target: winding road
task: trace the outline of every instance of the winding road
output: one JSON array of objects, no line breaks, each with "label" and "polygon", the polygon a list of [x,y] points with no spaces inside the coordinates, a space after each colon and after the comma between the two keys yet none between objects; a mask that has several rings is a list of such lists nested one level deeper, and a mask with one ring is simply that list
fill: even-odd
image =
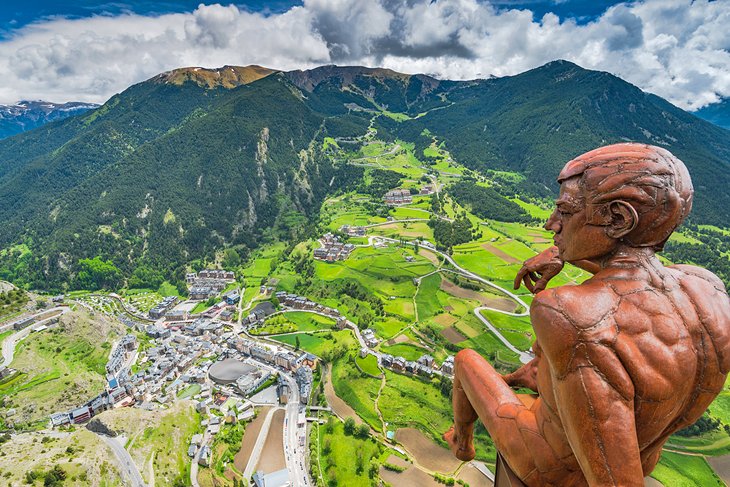
[{"label": "winding road", "polygon": [[147,487],[136,465],[127,451],[117,438],[113,438],[102,434],[96,433],[110,448],[116,457],[122,475],[126,481],[125,485],[130,485],[134,487]]},{"label": "winding road", "polygon": [[61,311],[55,315],[36,322],[21,330],[7,337],[2,344],[3,367],[9,367],[14,358],[14,354],[17,343],[26,338],[32,331],[37,326],[45,324],[67,312],[70,309],[66,307],[55,307],[32,315],[33,318],[54,311]]},{"label": "winding road", "polygon": [[[440,255],[454,267],[457,273],[477,281],[495,289],[512,299],[523,308],[522,312],[517,313],[504,311],[499,309],[483,306],[475,309],[474,313],[502,343],[519,356],[520,362],[528,363],[535,357],[529,352],[520,351],[509,342],[490,321],[479,312],[482,310],[489,310],[516,317],[529,316],[529,305],[522,300],[518,295],[472,272],[465,269],[455,262],[451,256],[433,247],[424,247]],[[393,243],[401,243],[397,240],[388,237],[372,236],[368,238],[371,245],[377,240],[385,241]],[[404,242],[408,245],[414,246],[413,242]]]}]

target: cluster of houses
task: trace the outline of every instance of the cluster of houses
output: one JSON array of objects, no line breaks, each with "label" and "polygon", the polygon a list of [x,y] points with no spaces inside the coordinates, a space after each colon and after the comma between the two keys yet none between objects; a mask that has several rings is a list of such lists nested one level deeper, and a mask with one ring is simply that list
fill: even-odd
[{"label": "cluster of houses", "polygon": [[370,348],[374,348],[378,345],[379,341],[376,337],[372,329],[369,328],[361,331],[361,335],[366,345]]},{"label": "cluster of houses", "polygon": [[354,244],[340,242],[340,238],[330,233],[327,233],[320,239],[321,247],[314,249],[313,253],[313,257],[320,260],[331,262],[346,260],[355,248]]},{"label": "cluster of houses", "polygon": [[167,312],[173,308],[178,301],[177,296],[167,296],[163,300],[150,310],[148,314],[151,319],[159,319],[163,317]]},{"label": "cluster of houses", "polygon": [[344,225],[340,227],[339,231],[351,237],[364,237],[366,234],[366,230],[364,226],[358,226]]},{"label": "cluster of houses", "polygon": [[193,300],[205,300],[215,296],[219,293],[229,284],[235,280],[235,274],[231,271],[212,269],[206,269],[196,273],[186,273],[186,282],[190,285],[189,294],[189,298]]},{"label": "cluster of houses", "polygon": [[137,338],[133,335],[129,334],[124,336],[113,350],[106,365],[106,372],[109,374],[116,375],[124,366],[127,359],[134,354],[137,347]]},{"label": "cluster of houses", "polygon": [[217,320],[210,320],[203,318],[198,318],[191,322],[183,324],[179,327],[172,327],[172,329],[178,329],[186,334],[190,336],[214,335],[219,336],[223,334],[224,330],[224,324]]},{"label": "cluster of houses", "polygon": [[131,396],[132,388],[128,368],[124,366],[125,361],[136,352],[138,344],[135,335],[125,335],[113,350],[109,360],[106,365],[107,375],[107,383],[104,391],[84,404],[70,411],[52,413],[50,419],[53,427],[71,424],[78,424],[86,422],[99,413],[113,407],[127,405],[134,401]]},{"label": "cluster of houses", "polygon": [[[254,405],[249,401],[240,399],[234,404],[230,405],[228,399],[230,397],[224,394],[219,394],[214,397],[208,397],[197,402],[196,409],[205,419],[201,420],[201,425],[206,428],[209,434],[214,435],[219,433],[222,423],[234,424],[240,421],[248,421],[255,417]],[[203,444],[204,435],[201,433],[192,435],[187,452],[189,457],[194,458],[200,449],[200,455],[198,459],[199,464],[205,466],[209,466],[211,451],[209,446]],[[220,412],[221,416],[211,412],[211,410],[216,410]]]},{"label": "cluster of houses", "polygon": [[197,279],[210,279],[223,280],[231,282],[235,280],[235,273],[232,271],[228,271],[217,269],[204,269],[197,273],[194,272],[186,274],[186,280],[188,284],[194,284]]},{"label": "cluster of houses", "polygon": [[[422,355],[417,361],[409,361],[402,357],[397,357],[387,354],[380,355],[380,362],[382,366],[397,372],[408,373],[425,377],[431,377],[435,372],[435,362],[433,357],[427,354]],[[454,356],[450,356],[445,359],[439,371],[446,375],[453,376],[454,360]],[[367,354],[367,349],[361,350],[361,355]]]},{"label": "cluster of houses", "polygon": [[[238,351],[255,359],[281,368],[294,373],[299,387],[300,399],[303,404],[307,403],[311,392],[311,388],[313,380],[312,375],[312,369],[316,367],[317,356],[304,352],[295,353],[287,350],[280,350],[276,351],[248,340],[238,339],[234,345]],[[283,395],[287,395],[285,389],[280,388],[280,400]]]},{"label": "cluster of houses", "polygon": [[397,188],[387,192],[383,197],[385,204],[393,206],[398,205],[408,204],[412,203],[412,196],[410,190],[401,188]]},{"label": "cluster of houses", "polygon": [[276,312],[274,305],[269,301],[262,301],[257,304],[254,309],[250,311],[247,317],[242,320],[243,325],[248,325],[257,326],[262,324],[267,317]]},{"label": "cluster of houses", "polygon": [[[410,189],[401,188],[397,188],[387,192],[382,198],[386,205],[394,206],[408,204],[412,203],[412,193]],[[417,194],[424,195],[429,195],[435,192],[434,186],[430,185],[424,185]]]},{"label": "cluster of houses", "polygon": [[335,308],[331,308],[315,302],[303,297],[292,293],[288,293],[280,291],[276,293],[276,297],[282,305],[295,310],[307,310],[314,311],[336,318],[340,317],[340,312]]}]

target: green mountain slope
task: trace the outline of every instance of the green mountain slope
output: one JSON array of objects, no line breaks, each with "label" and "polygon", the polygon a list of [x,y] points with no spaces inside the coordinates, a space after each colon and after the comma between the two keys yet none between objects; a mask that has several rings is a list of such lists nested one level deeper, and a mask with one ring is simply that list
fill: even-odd
[{"label": "green mountain slope", "polygon": [[334,160],[323,149],[325,137],[360,137],[374,126],[382,137],[399,138],[427,148],[433,134],[457,160],[476,170],[511,170],[528,176],[512,189],[534,195],[549,195],[556,190],[555,175],[567,159],[596,146],[622,140],[643,141],[667,146],[690,166],[698,192],[695,220],[730,226],[730,196],[719,190],[728,184],[729,134],[609,74],[584,70],[570,63],[556,62],[514,77],[463,82],[441,81],[422,75],[405,75],[382,69],[327,66],[308,71],[281,73],[259,67],[175,70],[129,88],[97,110],[0,141],[0,250],[0,276],[39,288],[56,289],[74,281],[79,259],[98,257],[113,261],[127,277],[138,267],[179,282],[190,259],[213,258],[216,250],[231,247],[243,254],[273,235],[282,238],[313,231],[312,216],[327,195],[352,186],[362,177],[363,169]]},{"label": "green mountain slope", "polygon": [[547,195],[557,192],[556,176],[567,160],[595,147],[622,141],[638,141],[666,147],[686,163],[691,172],[697,193],[693,215],[697,221],[722,225],[730,224],[730,195],[724,189],[730,182],[730,133],[677,108],[659,97],[645,93],[634,86],[608,73],[585,70],[570,62],[556,61],[516,76],[482,81],[453,90],[447,97],[454,103],[446,109],[433,111],[418,120],[396,124],[388,121],[387,126],[394,134],[413,137],[426,128],[444,142],[457,160],[474,169],[494,169],[520,172],[527,176],[519,189],[524,192]]}]

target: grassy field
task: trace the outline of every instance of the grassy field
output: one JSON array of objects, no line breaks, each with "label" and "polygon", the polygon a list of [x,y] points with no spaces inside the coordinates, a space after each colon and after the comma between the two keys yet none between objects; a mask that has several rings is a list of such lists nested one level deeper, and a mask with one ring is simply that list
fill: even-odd
[{"label": "grassy field", "polygon": [[0,292],[0,319],[8,319],[20,311],[29,301],[29,296],[24,290],[15,288],[17,289],[11,289],[4,292]]},{"label": "grassy field", "polygon": [[321,477],[324,485],[344,485],[355,487],[371,487],[377,478],[377,466],[371,472],[371,464],[376,464],[388,455],[387,449],[370,437],[362,438],[345,434],[343,423],[331,416],[326,424],[312,428],[310,439],[311,450],[311,459],[316,478]]},{"label": "grassy field", "polygon": [[481,314],[486,318],[517,348],[524,351],[530,348],[534,339],[534,335],[529,317],[516,317],[510,316],[497,312],[489,310],[482,310]]},{"label": "grassy field", "polygon": [[705,459],[700,456],[693,456],[677,454],[669,452],[664,452],[657,466],[651,475],[653,477],[661,482],[666,486],[677,487],[693,487],[700,486],[704,487],[725,485],[713,471]]},{"label": "grassy field", "polygon": [[277,336],[273,339],[295,347],[297,337],[299,337],[301,349],[308,352],[321,357],[329,351],[337,349],[357,349],[357,342],[350,330],[342,330],[341,331],[313,332],[299,333]]},{"label": "grassy field", "polygon": [[368,354],[363,358],[358,355],[355,359],[355,361],[360,369],[367,374],[374,376],[381,376],[381,372],[379,368],[377,358],[373,355]]},{"label": "grassy field", "polygon": [[179,292],[175,286],[167,281],[164,281],[160,286],[157,292],[163,297],[172,296],[179,296]]},{"label": "grassy field", "polygon": [[184,389],[182,389],[178,395],[178,399],[187,399],[191,398],[200,392],[201,388],[200,384],[193,384],[188,387]]},{"label": "grassy field", "polygon": [[[12,441],[0,445],[0,486],[19,486],[23,485],[44,486],[44,478],[43,474],[58,465],[66,473],[66,480],[61,484],[52,484],[73,487],[79,487],[93,485],[108,487],[125,485],[117,466],[117,461],[112,452],[97,435],[83,428],[79,428],[65,435],[57,437],[35,433],[22,433],[14,435]],[[30,484],[27,480],[27,473],[36,472],[36,480]]]},{"label": "grassy field", "polygon": [[105,383],[105,366],[112,342],[126,330],[122,324],[97,316],[92,317],[87,311],[80,310],[63,316],[58,324],[42,332],[32,334],[17,345],[12,367],[21,373],[0,386],[0,398],[4,400],[5,408],[15,408],[17,412],[13,419],[18,427],[35,427],[44,425],[50,413],[75,407],[102,391]]},{"label": "grassy field", "polygon": [[152,483],[146,474],[149,470],[145,467],[151,459],[154,467],[154,483],[162,485],[173,485],[177,479],[181,479],[185,486],[189,481],[189,475],[190,461],[186,451],[191,437],[200,431],[200,415],[194,410],[193,403],[185,401],[176,403],[174,407],[166,412],[153,425],[147,426],[129,447],[130,453],[142,472],[148,484]]},{"label": "grassy field", "polygon": [[333,363],[332,370],[332,383],[336,394],[355,410],[359,416],[375,430],[380,431],[382,426],[374,406],[374,402],[381,384],[381,380],[362,374],[347,356]]}]

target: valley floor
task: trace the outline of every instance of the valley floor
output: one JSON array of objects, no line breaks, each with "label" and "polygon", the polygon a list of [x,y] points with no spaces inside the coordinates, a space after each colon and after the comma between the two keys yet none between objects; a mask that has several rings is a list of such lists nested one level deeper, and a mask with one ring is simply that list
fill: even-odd
[{"label": "valley floor", "polygon": [[[6,425],[25,430],[0,446],[3,458],[0,477],[19,482],[31,471],[61,465],[73,485],[119,485],[138,473],[145,485],[240,485],[259,469],[268,474],[284,471],[295,485],[373,485],[380,479],[397,486],[424,486],[459,481],[464,485],[490,485],[496,452],[483,426],[476,429],[477,460],[463,464],[450,455],[442,436],[452,423],[450,361],[460,349],[473,348],[506,373],[529,361],[534,337],[529,318],[531,295],[523,288],[514,292],[511,282],[524,260],[551,246],[551,236],[535,220],[517,223],[478,217],[471,205],[462,205],[445,191],[446,186],[469,176],[478,187],[493,188],[500,183],[461,167],[435,140],[428,153],[431,166],[406,142],[385,143],[370,136],[353,161],[367,166],[370,180],[375,169],[398,172],[400,187],[414,194],[407,203],[389,208],[363,188],[325,200],[318,223],[323,233],[331,231],[354,246],[346,258],[330,262],[313,258],[314,249],[324,245],[324,237],[288,243],[272,241],[255,250],[228,289],[240,292],[234,315],[210,333],[200,334],[187,330],[203,312],[220,321],[222,310],[199,301],[180,304],[194,317],[177,322],[144,318],[170,289],[67,295],[64,315],[54,325],[12,342],[8,363],[18,373],[0,381],[0,406]],[[132,475],[123,471],[119,459],[95,433],[68,425],[59,432],[46,429],[49,414],[78,406],[105,388],[105,365],[116,343],[125,332],[136,336],[134,351],[126,356],[133,374],[154,370],[154,357],[168,349],[189,359],[169,378],[148,379],[148,398],[132,408],[116,407],[94,418],[124,438],[123,447],[134,462]],[[730,481],[730,393],[727,386],[709,411],[724,426],[691,438],[673,437],[652,477],[665,485],[712,485]],[[232,387],[214,384],[205,372],[211,364],[224,357],[244,358],[243,342],[310,354],[318,361],[301,407],[299,378],[286,367],[252,356],[246,362],[280,375],[280,382],[290,388],[289,404],[280,404],[275,385],[247,398]],[[526,214],[538,219],[549,213],[546,202],[512,199]],[[551,285],[577,284],[589,275],[568,264]],[[264,318],[248,319],[258,304],[268,301],[276,312]],[[285,296],[295,294],[312,304],[308,309],[285,303]],[[444,239],[458,235],[457,221],[467,228],[468,238],[444,245]],[[167,336],[149,337],[149,325],[170,331]],[[325,145],[345,160],[334,138]],[[21,338],[14,333],[0,335],[4,341]],[[189,379],[202,372],[199,382]]]}]

